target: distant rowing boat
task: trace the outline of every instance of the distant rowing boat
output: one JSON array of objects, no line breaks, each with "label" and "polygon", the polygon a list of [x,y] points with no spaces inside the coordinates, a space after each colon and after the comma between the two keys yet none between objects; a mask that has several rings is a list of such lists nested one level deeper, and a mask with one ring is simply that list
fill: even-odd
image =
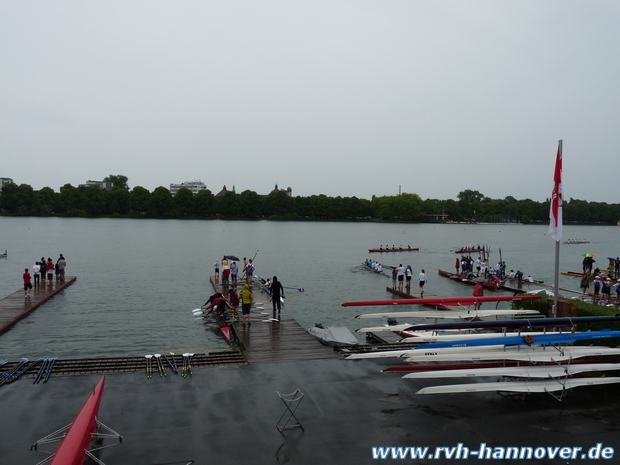
[{"label": "distant rowing boat", "polygon": [[461,254],[481,252],[485,252],[485,247],[477,247],[473,248],[467,247],[465,247],[458,250],[455,250],[454,253]]},{"label": "distant rowing boat", "polygon": [[419,248],[413,248],[409,247],[405,248],[398,247],[400,248],[388,248],[382,249],[384,248],[374,249],[368,249],[369,253],[382,252],[402,252],[415,251],[419,251]]}]

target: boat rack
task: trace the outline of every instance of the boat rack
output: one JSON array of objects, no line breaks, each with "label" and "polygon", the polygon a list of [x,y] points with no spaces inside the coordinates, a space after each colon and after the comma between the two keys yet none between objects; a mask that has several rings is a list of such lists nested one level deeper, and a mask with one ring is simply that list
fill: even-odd
[{"label": "boat rack", "polygon": [[[125,373],[144,372],[146,368],[146,357],[122,357],[117,358],[71,359],[59,359],[54,362],[52,376],[67,376],[114,373]],[[192,368],[205,368],[227,366],[240,366],[248,363],[242,353],[237,351],[223,351],[204,354],[195,353],[192,358]],[[31,378],[35,378],[41,367],[41,363],[32,363],[22,375]],[[0,375],[7,373],[20,362],[8,362],[0,367]],[[174,356],[168,355],[168,358],[172,360],[180,367],[183,362],[183,354],[175,354]],[[164,367],[167,371],[171,368],[164,361]]]}]

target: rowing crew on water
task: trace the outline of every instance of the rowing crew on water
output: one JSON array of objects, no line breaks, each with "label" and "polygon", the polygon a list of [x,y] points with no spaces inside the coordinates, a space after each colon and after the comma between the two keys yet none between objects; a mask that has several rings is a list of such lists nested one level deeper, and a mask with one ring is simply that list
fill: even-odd
[{"label": "rowing crew on water", "polygon": [[385,249],[382,244],[379,249],[369,249],[369,253],[382,252],[398,252],[415,251],[419,251],[419,248],[412,248],[411,246],[403,247],[402,245],[398,247],[397,247],[393,245],[390,249],[390,247],[386,245]]}]

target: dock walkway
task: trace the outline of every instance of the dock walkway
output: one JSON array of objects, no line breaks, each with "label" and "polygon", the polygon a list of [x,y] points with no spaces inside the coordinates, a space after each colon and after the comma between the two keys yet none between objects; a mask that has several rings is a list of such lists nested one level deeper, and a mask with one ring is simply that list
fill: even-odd
[{"label": "dock walkway", "polygon": [[62,281],[52,281],[50,285],[47,281],[42,281],[41,285],[35,287],[31,290],[30,297],[26,298],[23,290],[19,290],[0,300],[0,334],[5,332],[20,320],[35,310],[48,300],[62,291],[67,287],[75,282],[77,277],[67,277]]},{"label": "dock walkway", "polygon": [[[272,310],[272,304],[269,300],[270,296],[255,287],[252,290],[254,298],[251,310],[251,322],[250,326],[244,326],[241,321],[233,322],[233,330],[241,344],[241,350],[249,363],[264,363],[329,359],[339,359],[343,357],[330,347],[322,345],[318,340],[311,335],[283,308],[276,317],[278,321],[269,321],[273,317]],[[210,280],[215,289],[224,294],[220,281],[211,275]],[[237,284],[242,286],[245,282],[241,281]]]}]

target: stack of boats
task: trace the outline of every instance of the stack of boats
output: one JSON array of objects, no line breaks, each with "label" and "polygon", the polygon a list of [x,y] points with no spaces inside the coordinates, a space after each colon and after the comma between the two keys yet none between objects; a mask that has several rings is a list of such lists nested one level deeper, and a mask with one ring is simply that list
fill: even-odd
[{"label": "stack of boats", "polygon": [[[620,383],[620,377],[591,376],[592,373],[605,373],[620,370],[620,363],[613,363],[599,358],[620,354],[620,347],[594,346],[572,346],[576,341],[590,341],[620,337],[620,331],[605,330],[581,332],[575,331],[577,324],[597,322],[620,322],[620,316],[546,318],[532,310],[479,310],[481,303],[516,300],[536,300],[541,296],[526,295],[522,296],[413,299],[354,302],[346,302],[342,306],[397,305],[421,304],[448,307],[461,307],[457,310],[390,312],[357,315],[361,319],[388,318],[388,325],[362,328],[358,332],[372,332],[391,331],[403,336],[401,343],[410,343],[411,347],[383,350],[379,347],[350,354],[346,358],[352,360],[371,358],[396,358],[407,361],[407,365],[390,367],[382,371],[402,373],[406,379],[495,378],[493,382],[447,384],[422,388],[416,394],[456,393],[493,391],[526,393],[547,392],[561,401],[567,390],[581,386]],[[398,318],[449,319],[453,322],[409,324],[398,324]],[[580,374],[591,374],[586,377],[573,377]],[[504,319],[509,315],[515,318]],[[560,332],[550,331],[557,328]]]}]

